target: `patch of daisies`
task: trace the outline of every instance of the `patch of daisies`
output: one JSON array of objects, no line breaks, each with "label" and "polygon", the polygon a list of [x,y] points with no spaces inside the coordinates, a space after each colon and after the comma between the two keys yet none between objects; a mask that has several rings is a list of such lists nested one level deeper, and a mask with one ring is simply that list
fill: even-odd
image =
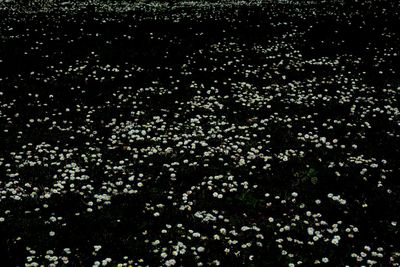
[{"label": "patch of daisies", "polygon": [[[42,58],[44,66],[25,71],[17,68],[1,75],[0,110],[1,133],[0,174],[0,226],[22,266],[61,266],[69,264],[95,266],[224,266],[228,265],[259,266],[399,266],[398,236],[399,168],[397,161],[400,133],[399,86],[394,80],[374,85],[368,75],[377,75],[376,81],[387,72],[397,72],[386,63],[394,58],[398,35],[388,28],[382,29],[382,39],[370,44],[375,65],[371,71],[367,59],[346,53],[330,55],[307,54],[303,42],[313,30],[299,22],[320,17],[274,5],[269,9],[259,3],[225,3],[220,5],[186,2],[173,8],[163,4],[118,5],[120,13],[96,13],[94,21],[87,20],[77,9],[59,17],[61,22],[51,23],[33,12],[11,15],[0,23],[4,26],[4,44],[22,40],[14,54],[27,61]],[[146,55],[146,59],[124,57],[117,59],[108,57],[106,51],[116,45],[133,44],[138,35],[148,46],[138,49]],[[192,27],[192,22],[206,23],[209,19],[228,24],[216,36],[201,28]],[[72,49],[75,42],[89,42],[94,46],[69,57],[56,44],[63,44]],[[167,23],[184,28],[190,38],[149,25],[149,21]],[[90,28],[90,24],[119,26],[120,35]],[[253,7],[260,8],[263,19],[244,28],[251,16],[257,14]],[[338,21],[347,22],[349,17],[361,15],[350,11],[337,13]],[[75,26],[69,33],[61,34],[62,21]],[[243,17],[237,15],[238,5],[249,13]],[[95,6],[103,11],[114,6],[105,4]],[[287,15],[287,21],[281,21],[280,12]],[[123,12],[135,14],[133,20]],[[19,22],[28,27],[13,27]],[[250,30],[255,36],[244,35]],[[12,64],[1,59],[0,64]]]}]

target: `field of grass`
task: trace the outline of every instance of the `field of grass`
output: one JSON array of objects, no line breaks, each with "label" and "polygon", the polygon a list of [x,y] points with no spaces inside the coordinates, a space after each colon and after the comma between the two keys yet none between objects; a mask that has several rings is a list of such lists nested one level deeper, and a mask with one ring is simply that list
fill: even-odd
[{"label": "field of grass", "polygon": [[245,266],[249,267],[310,266],[400,266],[400,51],[400,7],[395,1],[307,2],[260,1],[246,2],[151,2],[93,2],[89,5],[76,2],[64,2],[60,5],[18,5],[12,1],[0,3],[0,266]]}]

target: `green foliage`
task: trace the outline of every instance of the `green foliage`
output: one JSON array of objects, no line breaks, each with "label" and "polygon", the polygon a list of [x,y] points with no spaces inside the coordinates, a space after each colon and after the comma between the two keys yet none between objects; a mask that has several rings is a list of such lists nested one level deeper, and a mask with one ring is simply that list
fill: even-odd
[{"label": "green foliage", "polygon": [[260,201],[260,200],[253,195],[248,192],[244,192],[239,195],[238,199],[241,203],[241,204],[246,206],[249,207],[256,208]]},{"label": "green foliage", "polygon": [[309,168],[305,170],[297,171],[292,175],[296,178],[297,178],[297,183],[296,181],[295,186],[297,186],[301,184],[312,183],[310,184],[316,185],[318,182],[318,173],[316,169],[312,167]]}]

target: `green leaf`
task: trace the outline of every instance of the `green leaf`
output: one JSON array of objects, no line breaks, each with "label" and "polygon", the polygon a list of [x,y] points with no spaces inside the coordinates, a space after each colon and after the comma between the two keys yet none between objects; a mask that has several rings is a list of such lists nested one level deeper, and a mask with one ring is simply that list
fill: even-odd
[{"label": "green leaf", "polygon": [[315,176],[317,172],[316,169],[312,168],[310,168],[307,175],[311,177]]},{"label": "green leaf", "polygon": [[314,185],[316,185],[318,181],[318,178],[314,176],[312,177],[311,178],[311,183]]}]

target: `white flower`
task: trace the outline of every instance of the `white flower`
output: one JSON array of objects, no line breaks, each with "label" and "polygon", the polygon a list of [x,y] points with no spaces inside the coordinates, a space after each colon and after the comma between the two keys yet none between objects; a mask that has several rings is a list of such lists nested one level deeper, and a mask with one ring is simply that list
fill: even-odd
[{"label": "white flower", "polygon": [[201,246],[197,248],[197,250],[200,254],[201,253],[205,251],[205,248]]},{"label": "white flower", "polygon": [[314,229],[312,227],[308,227],[307,230],[308,234],[310,235],[314,235]]},{"label": "white flower", "polygon": [[337,245],[339,244],[339,239],[335,238],[334,237],[331,241],[332,244]]},{"label": "white flower", "polygon": [[165,263],[165,264],[167,267],[172,266],[176,264],[176,260],[174,259],[169,259],[171,260],[167,260]]},{"label": "white flower", "polygon": [[201,236],[200,233],[196,232],[195,231],[192,235],[194,236],[192,237],[200,237]]}]

